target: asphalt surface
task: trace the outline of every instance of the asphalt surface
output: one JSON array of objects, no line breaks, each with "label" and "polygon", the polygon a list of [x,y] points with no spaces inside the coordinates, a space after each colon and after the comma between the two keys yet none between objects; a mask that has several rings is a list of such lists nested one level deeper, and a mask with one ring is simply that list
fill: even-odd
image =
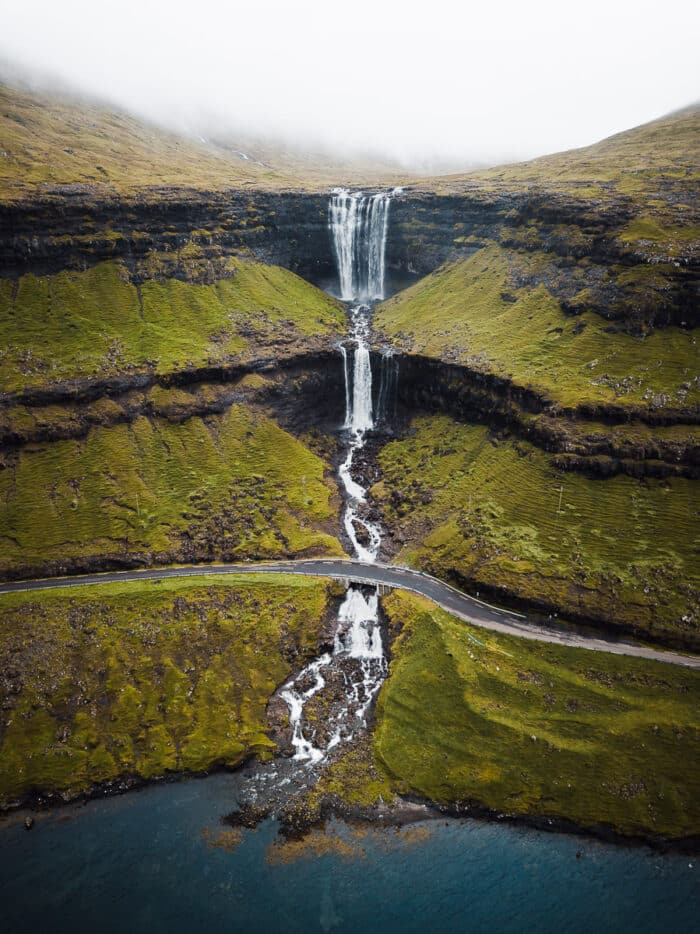
[{"label": "asphalt surface", "polygon": [[198,577],[210,575],[253,573],[293,573],[331,578],[403,589],[422,595],[459,618],[489,630],[509,634],[536,641],[641,658],[700,669],[700,657],[680,654],[601,636],[593,636],[573,630],[546,626],[528,620],[526,616],[497,607],[467,595],[445,583],[422,572],[407,568],[376,563],[368,564],[348,559],[310,559],[265,563],[206,565],[140,569],[13,582],[0,584],[0,593],[35,591],[98,584],[162,579],[176,577]]}]

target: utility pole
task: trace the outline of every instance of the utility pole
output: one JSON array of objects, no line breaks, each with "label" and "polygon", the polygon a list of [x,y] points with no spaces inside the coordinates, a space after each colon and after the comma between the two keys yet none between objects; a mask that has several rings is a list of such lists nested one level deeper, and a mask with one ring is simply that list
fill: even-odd
[{"label": "utility pole", "polygon": [[560,488],[559,495],[559,500],[557,510],[557,514],[561,514],[561,509],[563,493],[563,484]]}]

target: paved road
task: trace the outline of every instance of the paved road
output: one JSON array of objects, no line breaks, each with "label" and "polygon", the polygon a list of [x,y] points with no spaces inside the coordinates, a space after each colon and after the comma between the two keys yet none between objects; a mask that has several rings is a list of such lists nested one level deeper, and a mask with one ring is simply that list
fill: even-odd
[{"label": "paved road", "polygon": [[592,636],[578,632],[539,625],[529,621],[524,615],[496,607],[467,595],[445,583],[420,571],[392,565],[368,564],[349,559],[310,559],[304,560],[249,564],[204,565],[141,569],[26,581],[19,581],[0,584],[0,593],[43,590],[95,584],[220,574],[263,573],[293,573],[381,585],[408,590],[424,596],[459,618],[487,629],[533,640],[615,654],[632,656],[700,669],[700,656],[689,656],[598,636]]}]

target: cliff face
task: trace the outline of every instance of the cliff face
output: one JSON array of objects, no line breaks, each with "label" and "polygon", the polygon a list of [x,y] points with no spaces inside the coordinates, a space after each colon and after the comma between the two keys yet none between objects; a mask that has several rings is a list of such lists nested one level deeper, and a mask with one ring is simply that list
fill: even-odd
[{"label": "cliff face", "polygon": [[694,227],[647,229],[639,225],[639,206],[629,198],[613,197],[606,199],[575,197],[567,193],[498,190],[493,192],[478,190],[457,195],[409,190],[393,204],[391,234],[388,245],[388,263],[393,266],[425,277],[446,262],[461,261],[493,243],[531,258],[534,268],[523,272],[513,287],[535,288],[544,282],[569,315],[592,311],[630,333],[643,334],[654,328],[675,325],[693,328],[699,321],[696,297],[700,272],[697,244],[692,235]]},{"label": "cliff face", "polygon": [[[635,414],[615,406],[584,407],[577,410],[563,411],[531,390],[515,386],[510,381],[426,357],[398,354],[395,358],[399,375],[396,381],[396,400],[400,415],[408,418],[414,413],[443,413],[465,422],[478,422],[507,430],[556,456],[553,460],[560,469],[581,471],[594,476],[609,476],[620,472],[638,476],[656,476],[679,475],[700,478],[700,445],[695,428],[696,415],[689,411],[685,421],[675,413],[664,421],[664,413],[650,423],[644,410]],[[379,369],[380,359],[377,354],[375,368]]]},{"label": "cliff face", "polygon": [[0,204],[0,259],[6,276],[18,276],[30,270],[37,275],[50,275],[67,268],[82,269],[105,260],[123,260],[138,280],[146,278],[149,262],[154,255],[160,258],[166,275],[192,279],[192,264],[180,255],[188,245],[195,245],[201,253],[195,275],[202,282],[218,278],[228,256],[238,253],[251,254],[262,261],[282,265],[314,282],[331,275],[334,267],[327,227],[327,195],[230,190],[210,193],[172,189],[150,190],[146,196],[96,198],[93,192],[76,185],[70,189],[30,201]]},{"label": "cliff face", "polygon": [[[534,288],[543,280],[569,315],[591,310],[632,333],[643,334],[655,327],[697,325],[698,255],[693,239],[675,228],[639,227],[639,206],[628,197],[583,198],[566,193],[476,189],[457,194],[445,194],[409,188],[392,200],[386,264],[402,280],[428,275],[445,262],[468,258],[484,246],[493,243],[548,262],[525,274],[517,285]],[[77,186],[30,201],[0,204],[0,260],[6,275],[15,277],[29,270],[41,276],[68,268],[81,269],[107,259],[125,261],[137,280],[146,278],[156,256],[164,274],[210,282],[220,276],[226,257],[238,252],[291,269],[312,282],[326,282],[336,274],[328,227],[327,194],[256,191],[200,192],[161,188],[136,197],[95,198],[94,193]],[[196,262],[181,253],[189,248],[199,251]]]}]

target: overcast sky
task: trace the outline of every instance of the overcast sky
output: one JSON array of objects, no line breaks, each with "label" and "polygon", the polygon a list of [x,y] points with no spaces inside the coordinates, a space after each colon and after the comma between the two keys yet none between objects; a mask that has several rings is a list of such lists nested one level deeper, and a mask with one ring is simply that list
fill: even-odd
[{"label": "overcast sky", "polygon": [[700,4],[684,0],[573,0],[504,2],[500,0],[424,0],[420,3],[388,0],[242,0],[116,0],[6,0],[0,23],[0,55],[4,61],[39,70],[136,112],[181,129],[218,124],[340,147],[373,149],[403,159],[443,156],[469,161],[498,161],[540,154],[586,144],[688,104],[700,97],[698,46]]}]

